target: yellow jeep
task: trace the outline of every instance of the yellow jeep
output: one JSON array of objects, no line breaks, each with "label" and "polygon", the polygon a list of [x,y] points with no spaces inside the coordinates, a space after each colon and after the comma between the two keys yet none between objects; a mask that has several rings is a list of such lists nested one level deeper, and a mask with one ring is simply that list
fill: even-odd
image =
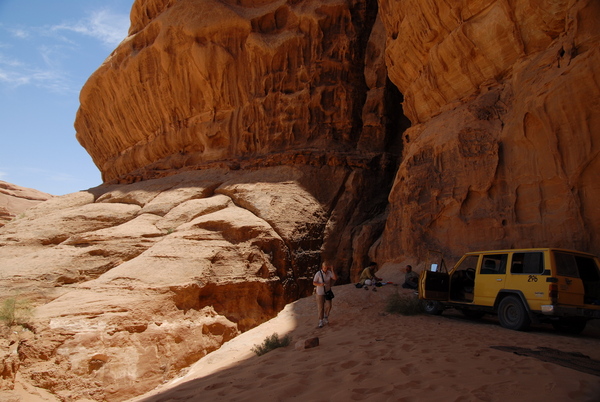
[{"label": "yellow jeep", "polygon": [[532,322],[550,322],[555,328],[572,333],[581,333],[589,319],[600,318],[600,262],[594,255],[576,251],[552,248],[536,248],[472,252],[465,254],[449,272],[443,272],[445,264],[432,264],[432,269],[423,271],[419,279],[419,298],[423,300],[426,312],[439,315],[446,308],[460,309],[467,317],[480,317],[487,313],[497,314],[502,327],[516,330],[526,330]]}]

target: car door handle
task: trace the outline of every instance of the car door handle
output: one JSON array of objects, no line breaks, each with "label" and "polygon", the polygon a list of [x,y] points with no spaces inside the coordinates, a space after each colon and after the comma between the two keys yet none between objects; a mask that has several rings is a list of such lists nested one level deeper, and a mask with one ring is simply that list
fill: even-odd
[{"label": "car door handle", "polygon": [[496,279],[497,282],[501,282],[502,280],[503,279],[500,278]]}]

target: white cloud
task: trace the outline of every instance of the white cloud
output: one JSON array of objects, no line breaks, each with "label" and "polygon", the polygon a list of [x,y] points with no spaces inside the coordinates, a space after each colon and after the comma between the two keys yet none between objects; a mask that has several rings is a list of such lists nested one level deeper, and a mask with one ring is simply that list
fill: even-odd
[{"label": "white cloud", "polygon": [[112,48],[118,45],[127,35],[129,24],[129,19],[127,15],[119,14],[115,14],[108,10],[99,10],[92,13],[89,17],[72,24],[62,24],[53,26],[51,29],[56,32],[66,30],[95,38],[108,48]]},{"label": "white cloud", "polygon": [[[13,40],[8,42],[0,42],[0,84],[16,87],[27,85],[31,85],[46,89],[56,93],[74,93],[78,91],[77,86],[73,84],[72,76],[64,62],[78,53],[78,49],[82,46],[77,39],[77,35],[83,35],[97,40],[105,47],[110,50],[114,49],[127,35],[129,24],[129,15],[115,13],[107,9],[101,9],[93,12],[76,22],[40,27],[19,27],[0,24],[0,28],[9,33]],[[37,58],[43,62],[35,61],[34,51],[37,51]],[[29,55],[24,54],[24,49],[30,49]]]},{"label": "white cloud", "polygon": [[0,83],[4,83],[14,87],[18,87],[24,85],[32,85],[49,90],[56,93],[65,93],[76,92],[71,83],[64,75],[63,73],[57,70],[49,70],[34,68],[29,68],[5,69],[0,65]]},{"label": "white cloud", "polygon": [[21,39],[26,39],[30,37],[30,33],[24,29],[22,28],[7,28],[8,32],[14,37]]},{"label": "white cloud", "polygon": [[[0,54],[0,66],[15,67],[19,67],[24,66],[22,62],[16,59],[12,58],[10,58],[1,53]],[[1,49],[4,46],[0,46]]]}]

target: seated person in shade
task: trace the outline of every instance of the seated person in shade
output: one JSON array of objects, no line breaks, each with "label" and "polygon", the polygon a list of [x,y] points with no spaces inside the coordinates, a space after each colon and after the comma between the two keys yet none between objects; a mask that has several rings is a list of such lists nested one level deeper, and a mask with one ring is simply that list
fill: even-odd
[{"label": "seated person in shade", "polygon": [[375,272],[377,272],[378,268],[377,264],[373,263],[372,264],[366,267],[362,272],[359,279],[359,284],[364,285],[375,285],[375,283],[381,281],[382,279],[376,276],[375,277]]},{"label": "seated person in shade", "polygon": [[402,285],[403,288],[413,289],[417,289],[418,285],[419,275],[413,271],[412,270],[412,266],[408,264],[405,268],[405,281]]}]

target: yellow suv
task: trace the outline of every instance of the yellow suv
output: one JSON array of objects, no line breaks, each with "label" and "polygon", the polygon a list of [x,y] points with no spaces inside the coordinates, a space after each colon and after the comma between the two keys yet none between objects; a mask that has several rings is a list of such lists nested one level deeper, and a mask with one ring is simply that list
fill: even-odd
[{"label": "yellow suv", "polygon": [[516,330],[526,330],[532,322],[550,322],[555,328],[573,333],[581,333],[589,319],[600,318],[600,261],[593,255],[576,251],[551,248],[536,248],[472,252],[465,254],[449,272],[443,272],[445,264],[434,265],[421,273],[419,283],[419,298],[423,300],[426,312],[439,315],[446,308],[460,309],[466,316],[476,318],[488,313],[497,314],[502,327]]}]

